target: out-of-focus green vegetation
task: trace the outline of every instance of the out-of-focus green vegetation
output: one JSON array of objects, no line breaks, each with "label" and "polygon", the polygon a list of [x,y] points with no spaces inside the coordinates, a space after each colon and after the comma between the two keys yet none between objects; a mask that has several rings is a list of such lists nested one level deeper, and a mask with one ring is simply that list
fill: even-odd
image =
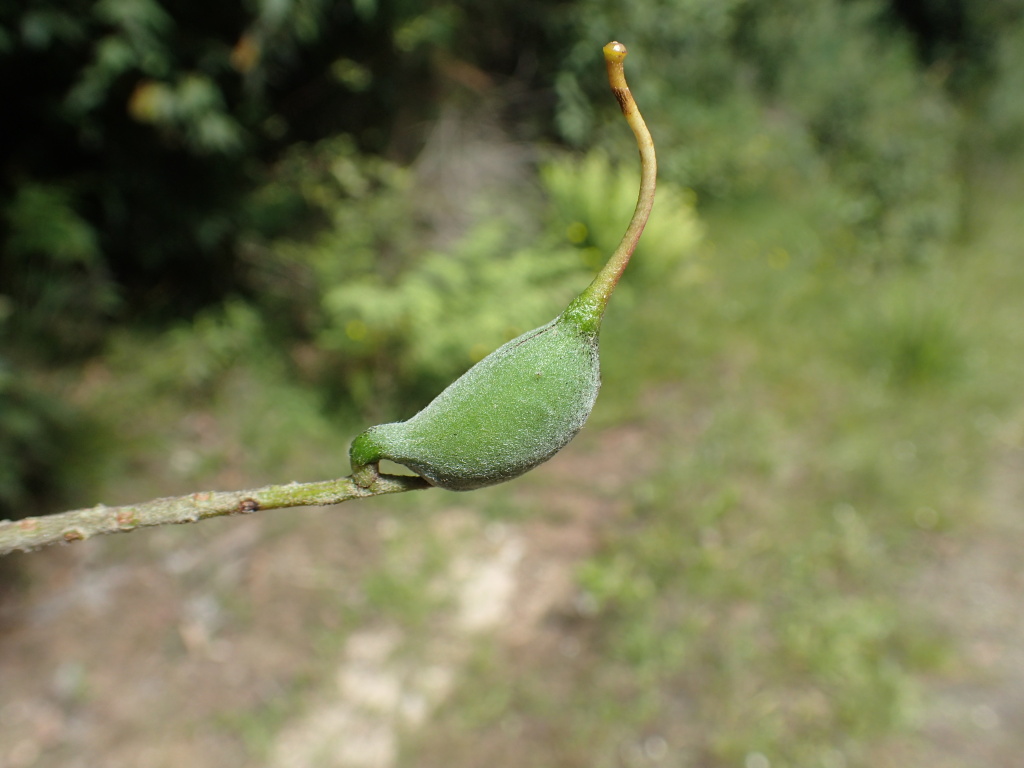
[{"label": "out-of-focus green vegetation", "polygon": [[[1023,348],[1018,295],[1024,286],[1013,242],[1021,235],[1015,186],[1020,161],[1008,169],[985,168],[968,188],[985,214],[972,220],[971,233],[938,262],[867,274],[838,267],[814,232],[816,204],[811,196],[779,194],[719,207],[705,218],[708,237],[691,262],[679,264],[670,279],[647,286],[644,302],[607,318],[605,406],[597,415],[604,429],[644,435],[642,454],[627,446],[624,476],[605,497],[581,477],[580,486],[620,511],[602,525],[599,551],[577,566],[577,604],[549,617],[561,640],[553,649],[483,649],[459,693],[430,732],[412,740],[407,765],[472,764],[483,743],[495,765],[801,765],[856,766],[917,764],[912,752],[885,751],[886,738],[914,731],[929,710],[923,680],[963,671],[962,651],[928,605],[910,601],[910,587],[946,542],[984,526],[989,462],[1002,451],[1022,443],[1018,361]],[[535,515],[545,515],[545,485],[529,495]],[[639,371],[643,384],[636,397],[623,398]]]},{"label": "out-of-focus green vegetation", "polygon": [[[877,275],[848,270],[829,258],[827,246],[813,240],[815,200],[784,194],[721,207],[706,218],[710,239],[665,282],[647,288],[646,301],[607,318],[605,387],[616,404],[602,412],[603,427],[644,434],[642,462],[630,451],[627,477],[606,500],[622,511],[602,526],[599,552],[578,565],[579,604],[550,619],[561,633],[559,646],[534,655],[485,650],[440,724],[412,742],[408,765],[470,764],[481,741],[499,766],[548,761],[560,765],[901,765],[884,747],[886,737],[914,729],[927,709],[922,680],[962,668],[958,649],[928,604],[908,602],[908,588],[943,543],[981,525],[988,463],[1001,451],[1021,443],[1018,360],[1022,350],[1018,296],[1024,281],[1012,243],[1020,238],[1018,164],[1009,169],[984,169],[969,188],[986,212],[938,264],[901,266]],[[619,398],[639,371],[647,397]],[[536,514],[545,514],[543,482],[532,497]]]},{"label": "out-of-focus green vegetation", "polygon": [[[600,153],[629,160],[634,156],[602,77],[599,40],[620,36],[632,46],[631,78],[658,139],[662,168],[661,235],[649,231],[637,271],[682,257],[695,233],[689,209],[695,195],[710,205],[781,188],[814,186],[816,234],[828,239],[830,256],[856,270],[929,260],[946,246],[961,221],[961,147],[974,138],[1012,143],[1020,86],[1014,56],[1018,13],[1004,5],[909,4],[718,0],[629,3],[492,4],[289,1],[214,9],[137,0],[73,4],[38,1],[4,10],[0,22],[0,76],[7,99],[0,163],[0,332],[12,377],[100,358],[119,333],[161,332],[237,301],[261,318],[270,351],[298,382],[314,386],[326,405],[363,420],[405,414],[487,350],[548,315],[575,291],[613,241],[630,192],[626,179],[602,197],[594,174],[614,172]],[[522,141],[549,146],[542,159],[523,151]],[[568,160],[565,144],[590,156]]]},{"label": "out-of-focus green vegetation", "polygon": [[[1022,13],[1007,3],[727,0],[529,3],[265,2],[229,8],[135,0],[29,4],[0,10],[0,80],[8,101],[0,130],[0,516],[36,512],[35,504],[115,502],[193,488],[195,482],[274,482],[342,474],[347,439],[369,423],[408,416],[477,358],[560,310],[614,246],[635,201],[635,150],[604,80],[599,48],[613,37],[629,45],[628,77],[657,142],[663,175],[655,215],[605,322],[604,389],[591,429],[638,429],[645,448],[595,554],[579,564],[580,613],[564,617],[572,644],[517,673],[521,660],[485,652],[430,734],[414,738],[418,765],[473,765],[484,732],[494,765],[872,765],[877,743],[915,722],[920,676],[944,669],[955,652],[935,630],[925,606],[907,606],[899,589],[936,539],[974,520],[985,469],[1019,390],[1020,330],[1015,210],[1024,200],[1000,165],[1016,168],[1024,109]],[[385,563],[367,585],[369,607],[422,624],[420,581]],[[524,505],[513,486],[474,494],[480,508],[505,515]],[[522,480],[534,493],[542,517],[543,480]],[[387,503],[429,508],[433,501],[398,499]]]}]

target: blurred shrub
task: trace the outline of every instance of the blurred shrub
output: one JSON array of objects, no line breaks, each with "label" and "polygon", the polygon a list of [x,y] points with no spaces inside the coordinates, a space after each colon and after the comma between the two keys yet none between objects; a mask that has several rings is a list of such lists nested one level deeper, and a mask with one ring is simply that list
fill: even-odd
[{"label": "blurred shrub", "polygon": [[556,121],[564,137],[576,145],[617,143],[623,150],[631,140],[621,132],[617,107],[607,96],[599,45],[593,41],[619,39],[631,48],[628,71],[631,86],[656,138],[663,176],[706,193],[727,194],[742,188],[748,178],[764,179],[760,167],[772,163],[776,138],[765,128],[755,90],[745,81],[732,47],[741,0],[690,0],[680,3],[651,0],[605,3],[580,1],[575,33],[555,86],[560,98]]},{"label": "blurred shrub", "polygon": [[386,365],[397,383],[422,400],[421,405],[454,377],[501,344],[551,319],[567,304],[575,287],[582,289],[585,278],[580,275],[579,260],[570,248],[516,247],[510,226],[498,220],[479,224],[448,254],[425,252],[398,279],[388,282],[376,277],[354,284],[342,284],[328,288],[323,299],[325,326],[317,339],[325,348],[339,351],[348,361],[372,360],[381,349],[390,351]]},{"label": "blurred shrub", "polygon": [[318,298],[327,286],[348,283],[374,273],[393,276],[403,269],[421,233],[415,212],[411,173],[407,168],[373,155],[360,153],[353,140],[345,134],[310,145],[298,144],[285,154],[265,183],[254,191],[245,206],[252,223],[242,248],[247,282],[258,295],[260,304],[273,312],[275,326],[287,337],[314,335],[319,327]]},{"label": "blurred shrub", "polygon": [[10,315],[0,329],[4,335],[12,335],[33,348],[38,355],[57,357],[93,347],[102,336],[104,324],[119,304],[119,297],[100,252],[96,230],[76,210],[76,195],[71,188],[50,184],[26,183],[17,190],[1,214],[8,235],[0,262],[17,263],[20,267],[9,272],[3,286]]},{"label": "blurred shrub", "polygon": [[958,224],[959,185],[955,165],[959,120],[938,86],[919,70],[907,40],[886,19],[882,2],[861,2],[773,0],[769,2],[701,0],[598,3],[582,0],[578,41],[567,57],[558,81],[560,100],[559,127],[571,142],[605,144],[614,106],[599,107],[605,118],[595,115],[598,55],[590,41],[616,35],[635,49],[631,72],[638,101],[650,116],[666,177],[714,198],[742,195],[771,183],[808,183],[825,176],[836,189],[835,221],[850,232],[852,257],[878,264],[921,260],[943,246]]},{"label": "blurred shrub", "polygon": [[843,197],[839,217],[857,240],[851,255],[879,264],[921,261],[945,246],[959,225],[960,181],[956,160],[961,121],[937,82],[918,70],[909,42],[900,32],[882,26],[883,4],[874,2],[840,3],[824,0],[809,4],[780,0],[776,14],[759,5],[750,6],[744,43],[745,52],[761,62],[761,78],[770,96],[789,107],[805,125],[824,158]]},{"label": "blurred shrub", "polygon": [[167,492],[208,484],[243,485],[267,476],[311,479],[339,471],[350,431],[325,415],[320,393],[295,376],[295,359],[278,344],[265,319],[250,304],[236,299],[200,312],[194,319],[160,332],[124,330],[113,335],[102,367],[95,375],[102,385],[88,388],[84,395],[88,408],[102,413],[119,440],[108,448],[109,462],[121,473],[118,488],[130,487],[137,477],[142,494],[152,493],[153,477],[176,483]]},{"label": "blurred shrub", "polygon": [[[285,238],[259,246],[268,296],[280,287],[294,296],[295,284],[307,286],[307,302],[292,306],[294,323],[322,353],[322,365],[335,380],[327,384],[363,410],[374,410],[375,404],[395,398],[403,410],[424,403],[454,377],[506,341],[556,316],[618,245],[636,203],[638,172],[618,170],[601,152],[576,160],[558,156],[543,165],[540,172],[547,214],[532,226],[523,226],[523,212],[537,207],[535,199],[507,205],[508,190],[490,190],[491,201],[477,198],[468,231],[442,254],[422,245],[430,237],[421,211],[430,204],[429,194],[407,171],[380,159],[360,156],[350,141],[340,138],[296,151],[277,181],[260,192],[260,205],[269,211],[292,208],[295,194],[320,213],[311,237]],[[668,182],[662,188],[635,262],[638,280],[656,280],[679,265],[700,237],[691,198]]]},{"label": "blurred shrub", "polygon": [[234,370],[258,359],[267,370],[275,369],[279,363],[267,343],[267,336],[262,319],[253,308],[240,301],[228,301],[223,306],[203,311],[191,321],[171,328],[156,337],[146,335],[139,339],[128,333],[118,335],[108,348],[107,359],[115,369],[130,370],[133,366],[138,376],[136,386],[145,390],[145,396],[135,405],[143,408],[146,398],[177,397],[200,403],[214,393],[224,377]]},{"label": "blurred shrub", "polygon": [[1016,25],[1000,36],[995,45],[994,57],[998,75],[982,101],[977,135],[988,142],[994,142],[995,148],[1001,151],[1019,151],[1024,144],[1024,27]]},{"label": "blurred shrub", "polygon": [[[622,168],[612,163],[603,151],[595,150],[580,159],[556,158],[544,164],[540,170],[543,188],[550,203],[551,229],[582,250],[581,257],[588,268],[599,269],[619,244],[636,204],[640,168]],[[629,268],[632,278],[616,290],[626,289],[628,284],[662,279],[691,253],[702,233],[694,208],[695,194],[666,180],[658,184],[656,203]]]},{"label": "blurred shrub", "polygon": [[[532,237],[508,220],[477,214],[476,223],[443,255],[424,246],[431,233],[422,210],[430,204],[430,192],[418,184],[409,170],[381,159],[360,155],[350,140],[342,137],[295,150],[282,168],[280,178],[259,192],[259,205],[269,211],[296,208],[296,195],[312,214],[310,233],[303,237],[283,237],[255,247],[267,295],[289,310],[296,329],[320,351],[321,382],[341,400],[354,402],[360,409],[374,411],[395,397],[400,403],[421,405],[456,375],[504,341],[550,318],[571,295],[566,279],[581,267],[571,247],[531,246]],[[301,304],[287,303],[295,294],[299,285],[307,299]]]},{"label": "blurred shrub", "polygon": [[90,471],[96,459],[95,425],[60,399],[42,391],[37,384],[0,357],[0,519],[14,519],[51,512],[54,507],[82,498],[90,489]]},{"label": "blurred shrub", "polygon": [[411,172],[406,168],[374,156],[361,154],[350,137],[340,136],[317,143],[293,147],[276,167],[273,177],[253,194],[248,207],[263,236],[252,235],[244,245],[249,283],[256,289],[269,332],[287,344],[306,343],[313,355],[305,367],[336,403],[354,400],[363,408],[374,399],[370,392],[385,384],[393,371],[392,350],[381,336],[357,345],[360,355],[343,342],[345,329],[337,330],[324,302],[326,296],[344,286],[357,291],[372,290],[373,280],[394,280],[408,268],[423,232],[416,219]]}]

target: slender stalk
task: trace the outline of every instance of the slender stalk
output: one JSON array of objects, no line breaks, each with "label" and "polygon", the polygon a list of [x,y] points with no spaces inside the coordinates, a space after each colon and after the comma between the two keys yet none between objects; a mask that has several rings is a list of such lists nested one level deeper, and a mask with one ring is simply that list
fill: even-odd
[{"label": "slender stalk", "polygon": [[597,332],[608,300],[630,260],[653,208],[656,187],[657,165],[654,142],[625,80],[624,66],[627,50],[625,45],[612,41],[603,48],[610,86],[637,141],[641,163],[641,180],[637,203],[632,218],[620,243],[607,262],[588,287],[571,303],[564,316],[589,332]]},{"label": "slender stalk", "polygon": [[216,517],[292,507],[333,505],[354,499],[428,488],[430,484],[418,477],[380,475],[370,487],[360,487],[349,477],[328,481],[274,485],[252,490],[229,492],[201,492],[183,496],[158,499],[137,504],[113,507],[100,506],[14,521],[0,521],[0,555],[18,551],[31,551],[47,545],[80,541],[99,535],[131,531],[143,527],[190,523]]}]

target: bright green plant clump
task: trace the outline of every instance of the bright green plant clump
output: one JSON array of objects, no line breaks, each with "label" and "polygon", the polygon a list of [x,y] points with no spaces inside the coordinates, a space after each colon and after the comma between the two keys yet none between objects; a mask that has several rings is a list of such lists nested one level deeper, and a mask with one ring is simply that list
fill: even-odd
[{"label": "bright green plant clump", "polygon": [[377,479],[379,462],[384,458],[406,465],[434,485],[452,490],[469,490],[495,484],[521,475],[551,457],[579,432],[589,415],[600,387],[598,333],[606,304],[634,250],[653,206],[656,166],[653,143],[624,79],[625,46],[613,41],[604,48],[610,85],[639,144],[642,164],[641,187],[636,209],[621,243],[589,287],[556,319],[511,341],[481,360],[409,421],[374,426],[356,438],[350,450],[354,477],[359,484],[370,487]]}]

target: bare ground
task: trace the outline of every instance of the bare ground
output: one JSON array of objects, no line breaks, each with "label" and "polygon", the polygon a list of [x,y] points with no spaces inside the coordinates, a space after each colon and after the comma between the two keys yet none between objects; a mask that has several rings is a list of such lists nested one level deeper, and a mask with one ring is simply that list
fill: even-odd
[{"label": "bare ground", "polygon": [[1008,450],[993,467],[988,502],[982,525],[968,534],[960,534],[943,542],[935,553],[935,561],[908,590],[908,599],[928,603],[957,642],[959,654],[954,668],[946,677],[929,682],[917,734],[886,745],[879,755],[880,765],[895,766],[919,765],[934,768],[1014,768],[1024,761],[1024,450]]},{"label": "bare ground", "polygon": [[[303,509],[301,526],[267,515],[136,534],[9,558],[0,574],[0,768],[152,767],[315,766],[386,768],[400,763],[402,738],[430,725],[432,713],[457,684],[479,638],[488,637],[522,658],[570,657],[579,641],[569,626],[548,619],[573,608],[575,565],[594,549],[602,525],[617,515],[616,492],[629,482],[629,465],[641,459],[644,434],[633,428],[586,435],[581,444],[538,471],[535,484],[523,484],[516,499],[527,509],[543,503],[544,513],[521,522],[486,522],[466,503],[433,514],[432,531],[455,555],[428,575],[436,606],[417,623],[384,616],[365,622],[363,584],[404,526],[400,515],[375,502],[352,514]],[[878,746],[873,758],[878,766],[1017,766],[1024,751],[1024,571],[1024,452],[1009,449],[993,470],[989,506],[973,534],[941,541],[934,564],[907,588],[909,600],[927,602],[958,639],[959,653],[954,667],[928,683],[918,730]],[[596,477],[590,485],[566,477]]]}]

